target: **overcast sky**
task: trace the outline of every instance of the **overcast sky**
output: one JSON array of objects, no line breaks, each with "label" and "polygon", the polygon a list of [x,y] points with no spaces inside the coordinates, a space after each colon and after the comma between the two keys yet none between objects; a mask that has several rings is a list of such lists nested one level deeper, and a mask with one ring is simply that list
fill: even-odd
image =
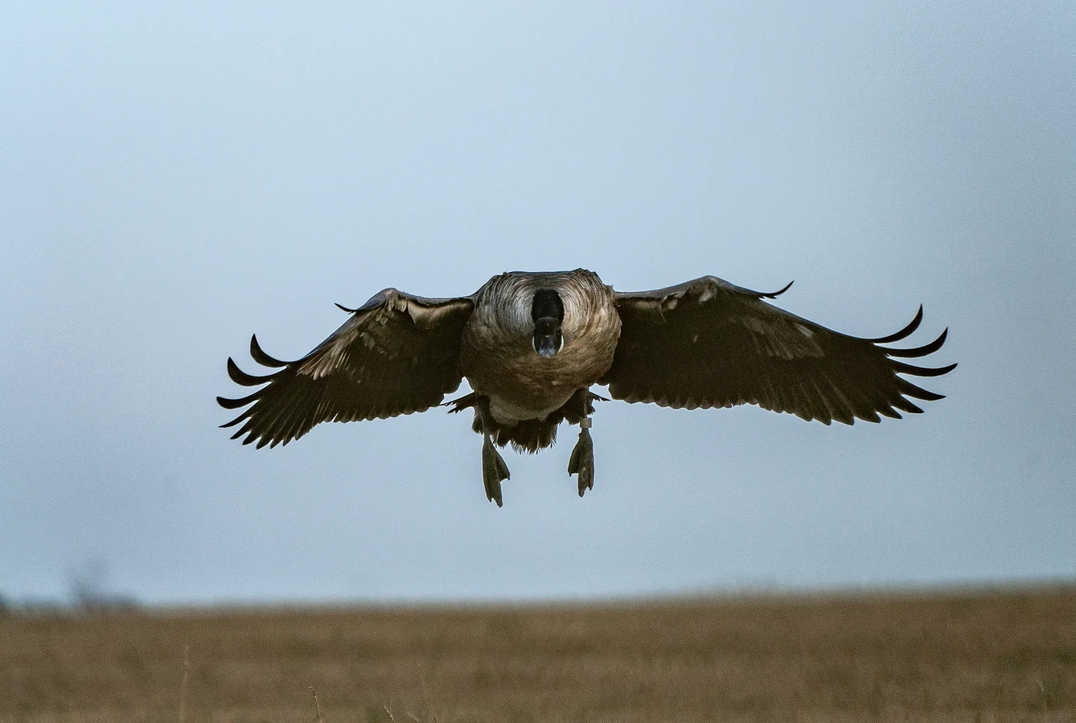
[{"label": "overcast sky", "polygon": [[[1076,579],[1076,301],[1076,5],[1058,3],[404,3],[45,3],[4,2],[0,27],[0,596],[64,599],[73,577],[104,563],[107,589],[149,602],[526,599],[692,592],[756,586],[809,587]],[[581,500],[565,470],[576,430],[563,427],[562,444],[536,456],[504,455],[512,473],[502,510],[485,501],[478,438],[466,419],[438,411],[386,421],[323,426],[283,449],[254,451],[229,440],[214,396],[237,392],[224,373],[228,355],[244,360],[252,331],[271,355],[296,359],[333,331],[345,318],[332,302],[355,306],[388,285],[427,296],[466,296],[496,272],[590,268],[619,290],[656,288],[710,273],[751,288],[774,289],[796,280],[779,305],[840,331],[874,337],[900,329],[925,304],[920,344],[951,328],[937,363],[960,362],[956,372],[926,385],[949,396],[906,420],[830,427],[752,408],[687,412],[610,401],[595,414],[596,488]]]}]

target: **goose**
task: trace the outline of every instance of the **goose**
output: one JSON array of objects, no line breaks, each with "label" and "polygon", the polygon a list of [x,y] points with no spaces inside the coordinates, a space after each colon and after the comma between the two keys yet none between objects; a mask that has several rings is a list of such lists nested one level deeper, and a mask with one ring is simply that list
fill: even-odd
[{"label": "goose", "polygon": [[[590,390],[593,385],[606,386],[612,399],[686,409],[753,405],[829,425],[834,420],[850,425],[857,419],[873,422],[923,411],[913,400],[932,401],[944,398],[903,378],[944,376],[957,366],[923,367],[902,360],[930,356],[945,344],[948,328],[930,343],[909,349],[887,346],[911,336],[923,319],[922,305],[908,326],[886,337],[858,338],[837,332],[769,304],[792,285],[771,293],[748,290],[711,275],[654,291],[617,292],[589,270],[561,272],[509,272],[493,277],[471,296],[427,299],[387,287],[355,310],[336,304],[351,316],[322,343],[297,361],[282,361],[266,353],[252,335],[249,352],[254,362],[273,371],[259,376],[246,373],[229,356],[226,370],[234,383],[257,390],[238,398],[217,397],[220,405],[229,410],[247,408],[221,427],[239,427],[231,437],[258,448],[289,444],[320,423],[382,419],[447,405],[452,413],[473,409],[472,429],[482,436],[481,466],[486,499],[502,506],[502,483],[511,476],[498,446],[534,453],[554,444],[558,427],[563,421],[581,428],[567,468],[577,479],[579,496],[594,487],[594,452],[590,429],[596,401],[609,401]],[[444,396],[456,391],[465,378],[473,391],[447,403]]]}]

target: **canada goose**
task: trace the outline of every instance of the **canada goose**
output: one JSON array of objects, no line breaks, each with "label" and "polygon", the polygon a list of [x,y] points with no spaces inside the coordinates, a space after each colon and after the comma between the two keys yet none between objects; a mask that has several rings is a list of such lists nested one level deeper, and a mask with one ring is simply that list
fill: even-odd
[{"label": "canada goose", "polygon": [[581,427],[568,467],[569,475],[577,475],[579,496],[594,485],[593,446],[589,430],[595,401],[604,399],[589,390],[593,384],[607,385],[611,398],[688,409],[754,404],[829,425],[833,419],[851,425],[856,417],[872,422],[923,411],[909,399],[933,401],[943,398],[897,375],[932,377],[949,373],[957,364],[934,368],[915,366],[898,359],[924,357],[942,348],[948,330],[929,343],[909,350],[880,346],[906,339],[922,321],[922,306],[907,327],[886,337],[862,339],[838,333],[766,303],[792,286],[768,294],[745,289],[712,276],[653,291],[623,293],[606,286],[595,273],[580,269],[568,272],[512,272],[493,277],[472,296],[433,300],[386,288],[358,309],[340,308],[352,315],[339,329],[303,358],[288,363],[267,355],[253,336],[249,352],[256,363],[279,370],[260,377],[244,373],[229,357],[227,373],[239,385],[261,388],[239,399],[217,398],[223,408],[248,408],[222,427],[242,424],[232,437],[260,448],[296,440],[320,422],[367,420],[420,412],[439,404],[467,378],[473,392],[451,402],[450,413],[474,408],[473,429],[483,436],[482,465],[486,498],[502,506],[501,482],[509,478],[509,470],[495,445],[533,453],[552,445],[562,420]]}]

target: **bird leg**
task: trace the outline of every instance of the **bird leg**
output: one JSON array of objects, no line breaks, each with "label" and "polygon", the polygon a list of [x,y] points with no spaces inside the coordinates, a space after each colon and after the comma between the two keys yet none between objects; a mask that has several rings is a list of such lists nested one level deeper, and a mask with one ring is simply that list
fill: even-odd
[{"label": "bird leg", "polygon": [[509,479],[510,474],[506,464],[502,457],[496,449],[490,435],[489,430],[495,426],[492,422],[488,399],[478,396],[475,406],[482,424],[483,445],[482,450],[482,466],[484,487],[488,500],[496,503],[498,507],[503,506],[501,481]]},{"label": "bird leg", "polygon": [[584,496],[585,491],[593,488],[594,472],[593,444],[589,429],[591,425],[591,420],[589,416],[584,416],[579,423],[581,429],[578,440],[571,454],[568,466],[569,475],[578,474],[578,492],[580,497]]}]

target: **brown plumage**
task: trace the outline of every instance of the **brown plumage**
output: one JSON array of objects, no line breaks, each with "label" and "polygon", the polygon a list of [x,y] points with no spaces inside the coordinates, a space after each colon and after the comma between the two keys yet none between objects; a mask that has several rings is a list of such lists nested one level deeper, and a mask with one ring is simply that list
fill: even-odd
[{"label": "brown plumage", "polygon": [[596,395],[589,391],[593,384],[608,385],[611,398],[678,408],[719,407],[751,404],[825,423],[871,421],[923,411],[913,400],[931,401],[943,398],[900,376],[932,377],[949,373],[957,364],[933,368],[900,361],[928,356],[943,346],[947,331],[928,344],[903,350],[885,346],[909,337],[922,322],[922,307],[908,326],[889,336],[865,340],[836,332],[766,303],[789,288],[772,293],[753,292],[711,276],[656,291],[616,293],[590,271],[548,273],[511,272],[494,277],[470,297],[431,300],[387,288],[355,311],[344,325],[309,354],[291,363],[268,356],[252,336],[251,354],[255,362],[278,371],[262,376],[247,375],[229,357],[227,369],[235,383],[260,389],[239,399],[217,398],[226,409],[248,408],[224,427],[239,426],[233,437],[258,447],[289,443],[321,422],[382,418],[422,411],[439,404],[467,378],[474,392],[453,402],[452,412],[475,409],[474,430],[483,435],[483,477],[488,498],[502,504],[500,483],[509,473],[494,445],[532,452],[552,445],[561,421],[582,427],[568,472],[579,475],[579,495],[593,485],[593,456],[589,428]]}]

